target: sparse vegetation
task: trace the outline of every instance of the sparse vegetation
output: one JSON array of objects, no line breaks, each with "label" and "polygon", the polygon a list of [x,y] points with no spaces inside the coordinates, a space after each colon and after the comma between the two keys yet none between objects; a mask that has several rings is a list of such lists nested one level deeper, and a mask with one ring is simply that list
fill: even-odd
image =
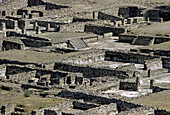
[{"label": "sparse vegetation", "polygon": [[24,96],[26,97],[30,97],[31,93],[29,91],[25,91]]}]

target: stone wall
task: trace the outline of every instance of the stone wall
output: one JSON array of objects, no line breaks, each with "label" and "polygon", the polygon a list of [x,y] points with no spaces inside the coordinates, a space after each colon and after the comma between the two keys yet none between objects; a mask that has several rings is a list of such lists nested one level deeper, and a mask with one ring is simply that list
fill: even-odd
[{"label": "stone wall", "polygon": [[112,103],[116,103],[117,105],[117,107],[119,112],[122,111],[129,110],[133,108],[142,107],[142,105],[139,105],[124,101],[116,99],[111,98],[113,99],[111,99],[104,97],[92,95],[87,94],[79,92],[62,91],[61,91],[57,96],[67,98],[76,99],[80,99],[84,101],[85,102],[86,102],[102,105],[107,105]]},{"label": "stone wall", "polygon": [[154,111],[154,114],[157,115],[169,115],[170,113],[170,111],[157,109],[157,110]]},{"label": "stone wall", "polygon": [[75,23],[63,25],[60,26],[60,32],[84,32],[85,26],[86,23],[82,22],[77,23],[79,22],[75,22]]},{"label": "stone wall", "polygon": [[146,60],[145,63],[145,67],[144,68],[148,70],[149,69],[153,70],[162,68],[162,62],[161,58],[155,58],[157,59]]},{"label": "stone wall", "polygon": [[93,19],[94,15],[94,13],[92,12],[84,12],[82,13],[78,13],[74,15],[75,18],[88,19]]},{"label": "stone wall", "polygon": [[152,92],[155,93],[160,92],[166,90],[170,90],[170,88],[161,87],[157,86],[153,86],[152,88]]},{"label": "stone wall", "polygon": [[0,79],[5,79],[6,77],[6,66],[4,65],[0,65]]},{"label": "stone wall", "polygon": [[[149,36],[139,36],[131,34],[120,34],[119,36],[119,40],[120,42],[124,42],[131,43],[137,45],[146,45],[144,44],[149,45],[151,44],[149,43],[153,40],[151,39],[154,39],[152,44],[159,44],[165,42],[170,41],[170,38],[168,37],[163,37],[155,36],[157,37]],[[134,39],[135,40],[137,41],[137,40],[139,41],[135,43]]]},{"label": "stone wall", "polygon": [[144,64],[145,62],[145,60],[154,59],[154,58],[158,58],[158,56],[152,56],[147,54],[137,53],[126,51],[106,51],[105,54],[105,60],[112,61],[124,62],[129,63],[135,63]]},{"label": "stone wall", "polygon": [[170,41],[170,38],[168,37],[155,37],[154,45],[155,44],[160,44],[161,43]]},{"label": "stone wall", "polygon": [[73,109],[87,110],[93,108],[98,107],[100,106],[88,103],[85,103],[77,101],[74,101],[73,104]]},{"label": "stone wall", "polygon": [[1,19],[0,18],[0,23],[5,23],[6,30],[7,29],[14,29],[14,21],[13,20]]},{"label": "stone wall", "polygon": [[98,17],[98,19],[105,20],[109,20],[113,22],[113,21],[118,20],[122,20],[122,18],[117,17],[119,16],[110,15],[112,14],[107,14],[103,12],[99,12]]},{"label": "stone wall", "polygon": [[20,43],[13,42],[9,41],[3,41],[2,43],[2,47],[3,51],[15,49],[20,50],[24,49],[24,45]]},{"label": "stone wall", "polygon": [[163,69],[164,68],[170,68],[170,58],[162,58]]},{"label": "stone wall", "polygon": [[16,104],[8,104],[4,106],[2,106],[1,111],[2,114],[5,115],[12,114],[10,113],[14,112],[14,108],[16,107]]},{"label": "stone wall", "polygon": [[136,35],[124,34],[120,34],[119,37],[119,41],[122,42],[128,43],[132,43],[132,41],[136,38],[138,37]]},{"label": "stone wall", "polygon": [[[93,108],[80,113],[82,115],[96,115],[94,114],[99,115],[114,115],[118,114],[117,108],[117,104],[116,103],[112,103],[108,105],[102,105],[98,107]],[[74,114],[77,115],[79,114]]]},{"label": "stone wall", "polygon": [[89,24],[91,25],[85,25],[85,30],[83,31],[87,32],[91,32],[96,34],[103,35],[105,33],[113,32],[113,35],[118,35],[122,33],[125,33],[126,31],[126,29],[122,28],[118,28],[107,26],[103,26],[93,25]]},{"label": "stone wall", "polygon": [[142,53],[148,53],[146,54],[153,53],[154,55],[165,56],[170,57],[170,51],[168,50],[160,50],[156,49],[158,50],[150,49],[142,49],[142,48],[138,50]]},{"label": "stone wall", "polygon": [[21,40],[24,44],[25,46],[30,47],[39,47],[52,46],[52,43],[50,42],[45,41],[41,40],[37,40],[25,39],[21,39]]},{"label": "stone wall", "polygon": [[42,5],[46,4],[41,0],[28,0],[28,7],[35,6]]},{"label": "stone wall", "polygon": [[134,82],[124,82],[120,81],[119,90],[123,90],[134,91],[138,91],[138,83]]},{"label": "stone wall", "polygon": [[138,7],[134,6],[130,6],[130,7],[119,8],[119,17],[121,14],[124,18],[133,17],[137,17],[138,15]]},{"label": "stone wall", "polygon": [[50,3],[46,3],[46,7],[45,8],[46,10],[50,10],[57,9],[58,10],[62,8],[68,8],[68,6],[60,5],[58,5]]},{"label": "stone wall", "polygon": [[81,65],[81,66],[74,64],[67,64],[56,62],[55,65],[54,69],[59,70],[71,72],[76,72],[83,73],[83,76],[88,78],[92,77],[96,77],[109,76],[115,76],[119,78],[126,78],[130,77],[131,74],[130,73],[132,72],[128,71],[129,72],[125,71],[120,71],[104,68],[95,67],[85,66]]}]

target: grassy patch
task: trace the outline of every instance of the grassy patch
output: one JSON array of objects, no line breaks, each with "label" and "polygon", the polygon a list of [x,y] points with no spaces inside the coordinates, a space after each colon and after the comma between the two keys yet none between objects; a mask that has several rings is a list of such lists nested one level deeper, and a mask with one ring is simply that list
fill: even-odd
[{"label": "grassy patch", "polygon": [[129,100],[127,100],[135,103],[137,103],[142,104],[148,106],[156,107],[160,109],[163,109],[170,110],[170,90],[166,90],[168,91],[158,92],[160,93],[154,93],[148,96],[145,96],[140,98]]},{"label": "grassy patch", "polygon": [[64,99],[50,98],[43,98],[39,96],[31,94],[29,97],[25,97],[24,94],[24,93],[9,92],[3,91],[3,94],[0,94],[0,108],[3,105],[5,105],[9,103],[12,103],[17,104],[18,107],[23,107],[26,111],[26,112],[30,113],[32,111],[37,109],[46,107],[53,106],[65,101]]}]

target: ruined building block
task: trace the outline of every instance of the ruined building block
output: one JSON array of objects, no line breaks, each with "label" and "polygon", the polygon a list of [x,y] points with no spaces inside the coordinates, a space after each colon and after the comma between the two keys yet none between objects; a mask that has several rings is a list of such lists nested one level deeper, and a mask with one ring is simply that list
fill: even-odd
[{"label": "ruined building block", "polygon": [[149,78],[151,74],[151,70],[149,68],[148,72],[148,76]]},{"label": "ruined building block", "polygon": [[37,30],[36,29],[38,25],[38,22],[36,20],[33,25],[33,30]]},{"label": "ruined building block", "polygon": [[4,106],[2,106],[1,111],[2,114],[5,115],[12,114],[10,113],[14,112],[14,108],[16,107],[16,104],[8,104]]},{"label": "ruined building block", "polygon": [[46,27],[46,31],[50,31],[50,23],[47,23]]},{"label": "ruined building block", "polygon": [[149,23],[150,22],[150,18],[148,17],[147,19],[147,23]]},{"label": "ruined building block", "polygon": [[128,20],[128,24],[131,24],[132,26],[133,22],[133,18],[129,18]]},{"label": "ruined building block", "polygon": [[122,21],[122,25],[125,26],[126,24],[126,20],[124,18]]},{"label": "ruined building block", "polygon": [[26,31],[26,29],[22,29],[22,33],[24,34],[28,33]]},{"label": "ruined building block", "polygon": [[36,34],[40,34],[41,32],[41,27],[37,26],[39,27],[36,27]]},{"label": "ruined building block", "polygon": [[153,87],[154,79],[151,79],[150,82],[150,89],[154,88]]},{"label": "ruined building block", "polygon": [[93,19],[98,19],[98,14],[100,14],[96,11],[94,11],[93,14]]},{"label": "ruined building block", "polygon": [[4,22],[0,23],[2,24],[2,31],[5,32],[6,30],[6,23]]},{"label": "ruined building block", "polygon": [[163,23],[163,18],[160,18],[160,23]]},{"label": "ruined building block", "polygon": [[14,29],[17,30],[18,28],[18,21],[16,19],[14,22]]}]

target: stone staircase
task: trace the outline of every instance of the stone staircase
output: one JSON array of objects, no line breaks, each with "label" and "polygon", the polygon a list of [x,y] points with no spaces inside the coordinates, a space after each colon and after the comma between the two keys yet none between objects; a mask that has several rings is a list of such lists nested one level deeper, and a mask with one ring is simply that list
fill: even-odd
[{"label": "stone staircase", "polygon": [[88,47],[88,45],[80,38],[75,38],[77,39],[73,39],[69,40],[69,42],[72,46],[74,49],[83,49]]},{"label": "stone staircase", "polygon": [[154,38],[153,37],[149,37],[145,36],[147,37],[143,36],[138,36],[140,37],[135,38],[132,43],[134,45],[144,45],[142,46],[152,45],[154,41]]}]

